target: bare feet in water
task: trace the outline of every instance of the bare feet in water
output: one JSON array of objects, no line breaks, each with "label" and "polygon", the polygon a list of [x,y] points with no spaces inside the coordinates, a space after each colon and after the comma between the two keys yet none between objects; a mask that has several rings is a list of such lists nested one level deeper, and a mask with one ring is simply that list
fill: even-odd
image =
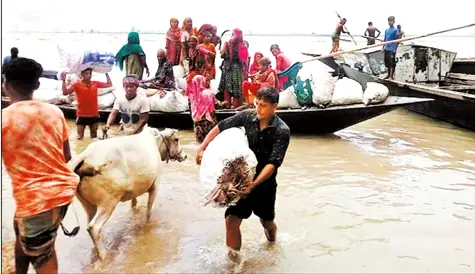
[{"label": "bare feet in water", "polygon": [[264,229],[265,234],[268,241],[272,243],[274,243],[276,240],[276,236],[277,228],[276,228],[273,230]]}]

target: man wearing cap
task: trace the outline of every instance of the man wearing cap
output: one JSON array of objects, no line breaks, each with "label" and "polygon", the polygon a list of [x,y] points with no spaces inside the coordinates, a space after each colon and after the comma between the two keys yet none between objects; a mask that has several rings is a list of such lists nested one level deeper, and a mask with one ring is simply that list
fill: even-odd
[{"label": "man wearing cap", "polygon": [[149,103],[146,97],[136,93],[140,82],[136,76],[132,75],[128,75],[123,80],[123,86],[125,91],[125,95],[118,97],[114,103],[112,111],[108,118],[107,124],[103,127],[103,132],[106,133],[115,120],[119,111],[121,114],[121,130],[126,135],[131,135],[139,133],[148,122],[150,108]]}]

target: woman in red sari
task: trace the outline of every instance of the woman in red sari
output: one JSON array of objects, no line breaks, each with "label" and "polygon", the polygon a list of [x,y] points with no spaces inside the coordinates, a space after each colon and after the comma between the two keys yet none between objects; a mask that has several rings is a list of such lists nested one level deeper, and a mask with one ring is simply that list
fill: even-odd
[{"label": "woman in red sari", "polygon": [[215,62],[216,52],[215,45],[211,42],[212,34],[206,31],[202,33],[203,41],[199,46],[199,49],[200,53],[204,55],[204,61],[203,66],[200,70],[200,75],[204,76],[209,84],[212,79],[215,79],[216,71],[215,66]]},{"label": "woman in red sari", "polygon": [[[291,60],[282,52],[277,44],[273,44],[270,49],[273,55],[275,56],[276,60],[276,72],[279,73],[285,70],[291,66],[292,64]],[[279,90],[284,90],[287,86],[289,80],[287,76],[284,76],[279,78]]]},{"label": "woman in red sari", "polygon": [[253,77],[251,76],[259,71],[259,61],[263,58],[263,54],[260,52],[256,52],[254,56],[254,59],[252,64],[251,64],[249,72],[250,76],[251,77]]},{"label": "woman in red sari", "polygon": [[238,108],[238,110],[245,109],[251,107],[254,102],[254,99],[259,89],[267,87],[272,87],[277,88],[279,85],[277,74],[275,70],[271,68],[271,61],[267,58],[262,58],[259,62],[259,67],[258,65],[259,70],[252,78],[251,82],[247,81],[243,82],[242,86],[242,90],[243,96],[246,100],[246,104]]},{"label": "woman in red sari", "polygon": [[174,65],[178,65],[180,61],[181,49],[181,37],[182,31],[179,27],[179,23],[178,19],[174,18],[170,18],[170,27],[166,34],[166,55],[167,61],[173,64]]}]

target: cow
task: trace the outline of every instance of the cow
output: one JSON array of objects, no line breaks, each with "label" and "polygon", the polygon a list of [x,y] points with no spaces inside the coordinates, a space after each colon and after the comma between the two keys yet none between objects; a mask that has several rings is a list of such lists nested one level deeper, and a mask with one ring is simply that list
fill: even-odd
[{"label": "cow", "polygon": [[168,128],[162,131],[146,126],[139,134],[128,136],[122,136],[91,143],[82,153],[68,161],[68,167],[80,176],[80,181],[76,195],[84,208],[88,217],[88,230],[101,260],[105,259],[106,251],[102,244],[100,233],[103,226],[110,216],[119,202],[131,201],[132,208],[136,206],[137,202],[136,198],[146,192],[149,194],[146,215],[146,221],[150,220],[154,200],[157,194],[157,186],[160,178],[162,161],[176,160],[182,162],[188,157],[181,148],[177,134],[177,130]]}]

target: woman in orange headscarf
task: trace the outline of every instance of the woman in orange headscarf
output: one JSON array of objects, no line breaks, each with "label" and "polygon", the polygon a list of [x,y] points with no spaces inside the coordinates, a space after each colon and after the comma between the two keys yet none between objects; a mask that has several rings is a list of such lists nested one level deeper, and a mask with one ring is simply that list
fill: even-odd
[{"label": "woman in orange headscarf", "polygon": [[197,29],[193,27],[192,18],[188,17],[184,19],[182,29],[181,40],[180,38],[181,46],[181,50],[180,65],[183,65],[183,60],[189,58],[189,50],[188,41],[192,35],[193,36],[198,37],[199,34]]},{"label": "woman in orange headscarf", "polygon": [[181,49],[182,45],[181,44],[181,39],[182,31],[179,27],[179,23],[178,19],[174,18],[170,18],[170,27],[166,34],[166,55],[167,61],[173,64],[174,65],[178,65],[180,61]]}]

